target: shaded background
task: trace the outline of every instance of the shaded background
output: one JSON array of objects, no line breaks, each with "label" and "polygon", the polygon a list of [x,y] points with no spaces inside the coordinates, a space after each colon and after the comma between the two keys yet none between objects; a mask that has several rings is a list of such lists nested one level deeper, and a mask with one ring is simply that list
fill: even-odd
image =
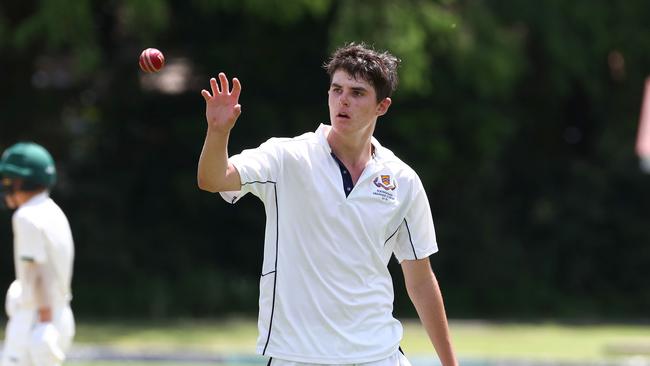
[{"label": "shaded background", "polygon": [[[67,0],[3,0],[0,4],[0,146],[2,150],[19,140],[33,140],[46,146],[56,159],[60,180],[52,195],[70,218],[76,244],[73,308],[80,318],[125,318],[216,317],[235,314],[256,315],[259,271],[261,267],[264,217],[260,201],[251,196],[232,206],[196,187],[196,167],[205,131],[204,102],[199,93],[220,70],[241,80],[243,113],[232,133],[230,151],[258,145],[271,136],[291,136],[313,130],[328,118],[326,98],[328,79],[321,66],[333,49],[348,41],[364,41],[401,57],[401,84],[389,113],[380,119],[375,136],[418,172],[428,192],[441,251],[431,259],[443,289],[450,318],[622,320],[646,319],[650,301],[650,194],[650,177],[639,172],[634,145],[644,81],[650,70],[650,3],[646,0],[606,1],[390,0],[133,0],[115,1]],[[10,212],[0,212],[0,287],[6,288],[13,278]],[[136,65],[141,49],[156,46],[166,54],[167,68],[158,75],[144,75]],[[397,316],[416,316],[405,292],[398,264],[393,261]]]}]

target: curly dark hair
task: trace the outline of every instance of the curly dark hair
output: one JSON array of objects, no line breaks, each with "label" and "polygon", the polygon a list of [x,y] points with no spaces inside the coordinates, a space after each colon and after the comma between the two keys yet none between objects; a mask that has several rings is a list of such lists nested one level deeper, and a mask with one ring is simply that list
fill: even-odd
[{"label": "curly dark hair", "polygon": [[398,81],[397,69],[401,61],[396,57],[386,51],[380,52],[363,43],[356,43],[352,42],[335,50],[330,59],[323,66],[330,77],[330,83],[335,72],[340,69],[345,71],[356,78],[360,78],[369,82],[375,89],[378,102],[387,97],[390,97],[397,87]]}]

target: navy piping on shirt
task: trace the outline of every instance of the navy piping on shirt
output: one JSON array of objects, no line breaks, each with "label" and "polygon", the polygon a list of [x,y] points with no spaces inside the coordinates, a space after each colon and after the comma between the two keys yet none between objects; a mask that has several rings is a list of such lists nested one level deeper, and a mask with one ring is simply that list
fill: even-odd
[{"label": "navy piping on shirt", "polygon": [[279,211],[278,206],[277,183],[273,181],[254,181],[244,183],[241,185],[254,184],[273,184],[274,186],[275,201],[276,215],[276,233],[275,260],[274,269],[265,274],[261,274],[264,276],[275,273],[273,285],[272,306],[270,318],[269,323],[267,339],[263,350],[262,355],[265,355],[266,350],[268,346],[270,339],[272,328],[274,312],[276,295],[277,277],[277,272],[279,245],[279,218],[278,213]]},{"label": "navy piping on shirt", "polygon": [[[406,218],[404,218],[403,222],[404,222],[406,227],[409,238],[409,241],[411,245],[411,247],[413,251],[414,257],[416,260],[418,259],[414,246],[411,236],[410,230]],[[399,226],[386,240],[384,244],[384,247],[392,237],[399,231]]]},{"label": "navy piping on shirt", "polygon": [[399,230],[399,225],[398,228],[385,240],[384,247],[388,242]]},{"label": "navy piping on shirt", "polygon": [[404,220],[409,237],[409,241],[411,245],[413,251],[414,257],[416,260],[418,259],[413,243],[411,236],[411,234],[406,217]]}]

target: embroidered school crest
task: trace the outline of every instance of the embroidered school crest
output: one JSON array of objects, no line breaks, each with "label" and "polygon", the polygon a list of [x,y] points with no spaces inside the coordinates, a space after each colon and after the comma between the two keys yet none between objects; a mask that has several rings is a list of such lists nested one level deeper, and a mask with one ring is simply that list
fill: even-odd
[{"label": "embroidered school crest", "polygon": [[395,190],[396,186],[394,180],[392,180],[390,175],[380,175],[373,180],[373,182],[376,186],[384,189],[385,190]]}]

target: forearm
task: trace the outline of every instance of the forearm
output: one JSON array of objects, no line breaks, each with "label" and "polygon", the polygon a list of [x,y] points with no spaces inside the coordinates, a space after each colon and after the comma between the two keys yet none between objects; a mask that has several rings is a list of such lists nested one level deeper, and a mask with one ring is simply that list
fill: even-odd
[{"label": "forearm", "polygon": [[52,290],[53,286],[51,277],[46,273],[43,264],[31,263],[28,267],[25,285],[33,295],[34,303],[38,311],[38,320],[41,322],[48,322],[52,321],[52,305],[53,299]]},{"label": "forearm", "polygon": [[433,273],[431,272],[430,278],[426,280],[413,284],[407,285],[409,295],[416,309],[422,323],[426,330],[443,366],[456,366],[458,363],[453,350],[443,299],[440,289]]},{"label": "forearm", "polygon": [[228,171],[228,153],[227,149],[229,133],[224,133],[213,131],[209,128],[208,129],[199,160],[197,179],[198,185],[200,189],[212,192],[223,191],[226,184],[226,179]]}]

